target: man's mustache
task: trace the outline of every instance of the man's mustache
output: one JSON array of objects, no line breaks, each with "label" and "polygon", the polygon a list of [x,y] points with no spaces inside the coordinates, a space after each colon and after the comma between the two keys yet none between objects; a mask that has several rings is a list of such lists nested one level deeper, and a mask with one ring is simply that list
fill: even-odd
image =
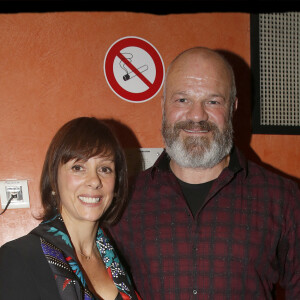
[{"label": "man's mustache", "polygon": [[175,130],[197,130],[210,131],[214,131],[217,127],[215,124],[207,121],[194,122],[190,120],[186,121],[181,121],[175,124],[174,129]]}]

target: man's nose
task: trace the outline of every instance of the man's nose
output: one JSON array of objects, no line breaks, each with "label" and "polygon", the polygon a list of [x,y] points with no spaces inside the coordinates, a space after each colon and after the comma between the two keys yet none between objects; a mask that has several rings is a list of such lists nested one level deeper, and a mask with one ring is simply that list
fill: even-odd
[{"label": "man's nose", "polygon": [[201,103],[196,103],[198,102],[194,103],[193,103],[188,112],[187,118],[190,120],[192,120],[194,122],[207,121],[208,119],[208,115],[205,107],[205,103],[199,102]]}]

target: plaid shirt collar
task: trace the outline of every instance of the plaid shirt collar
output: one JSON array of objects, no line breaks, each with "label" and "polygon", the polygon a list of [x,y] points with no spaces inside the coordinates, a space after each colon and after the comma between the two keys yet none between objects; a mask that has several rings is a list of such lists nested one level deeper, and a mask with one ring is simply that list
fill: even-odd
[{"label": "plaid shirt collar", "polygon": [[[247,163],[247,162],[243,154],[234,146],[231,151],[230,154],[230,160],[229,164],[228,169],[234,174],[240,171],[244,172],[244,177],[246,177],[248,172]],[[170,163],[170,158],[168,154],[167,155],[166,150],[164,150],[151,168],[151,174],[152,180],[155,176],[156,172],[171,172],[169,165]]]}]

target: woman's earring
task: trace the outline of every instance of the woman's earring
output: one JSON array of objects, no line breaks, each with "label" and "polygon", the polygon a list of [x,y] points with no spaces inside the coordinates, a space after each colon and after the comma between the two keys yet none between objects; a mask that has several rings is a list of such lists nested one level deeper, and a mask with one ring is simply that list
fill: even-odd
[{"label": "woman's earring", "polygon": [[55,196],[56,195],[55,191],[53,191],[51,192],[52,196]]}]

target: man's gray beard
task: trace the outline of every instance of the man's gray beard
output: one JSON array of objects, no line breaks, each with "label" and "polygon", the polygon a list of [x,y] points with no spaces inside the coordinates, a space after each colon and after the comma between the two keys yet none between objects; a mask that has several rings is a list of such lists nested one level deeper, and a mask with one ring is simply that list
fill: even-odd
[{"label": "man's gray beard", "polygon": [[[165,118],[163,118],[162,133],[165,143],[166,151],[171,158],[173,160],[182,167],[189,168],[200,168],[204,169],[211,168],[218,164],[226,156],[230,153],[233,143],[233,129],[231,120],[228,121],[226,127],[222,133],[215,124],[204,121],[196,124],[202,124],[201,126],[208,126],[212,132],[212,140],[210,141],[209,137],[199,137],[195,136],[185,137],[183,141],[179,136],[180,130],[176,129],[176,124],[174,128],[166,123]],[[187,123],[191,124],[193,122],[180,122],[183,123]]]}]

